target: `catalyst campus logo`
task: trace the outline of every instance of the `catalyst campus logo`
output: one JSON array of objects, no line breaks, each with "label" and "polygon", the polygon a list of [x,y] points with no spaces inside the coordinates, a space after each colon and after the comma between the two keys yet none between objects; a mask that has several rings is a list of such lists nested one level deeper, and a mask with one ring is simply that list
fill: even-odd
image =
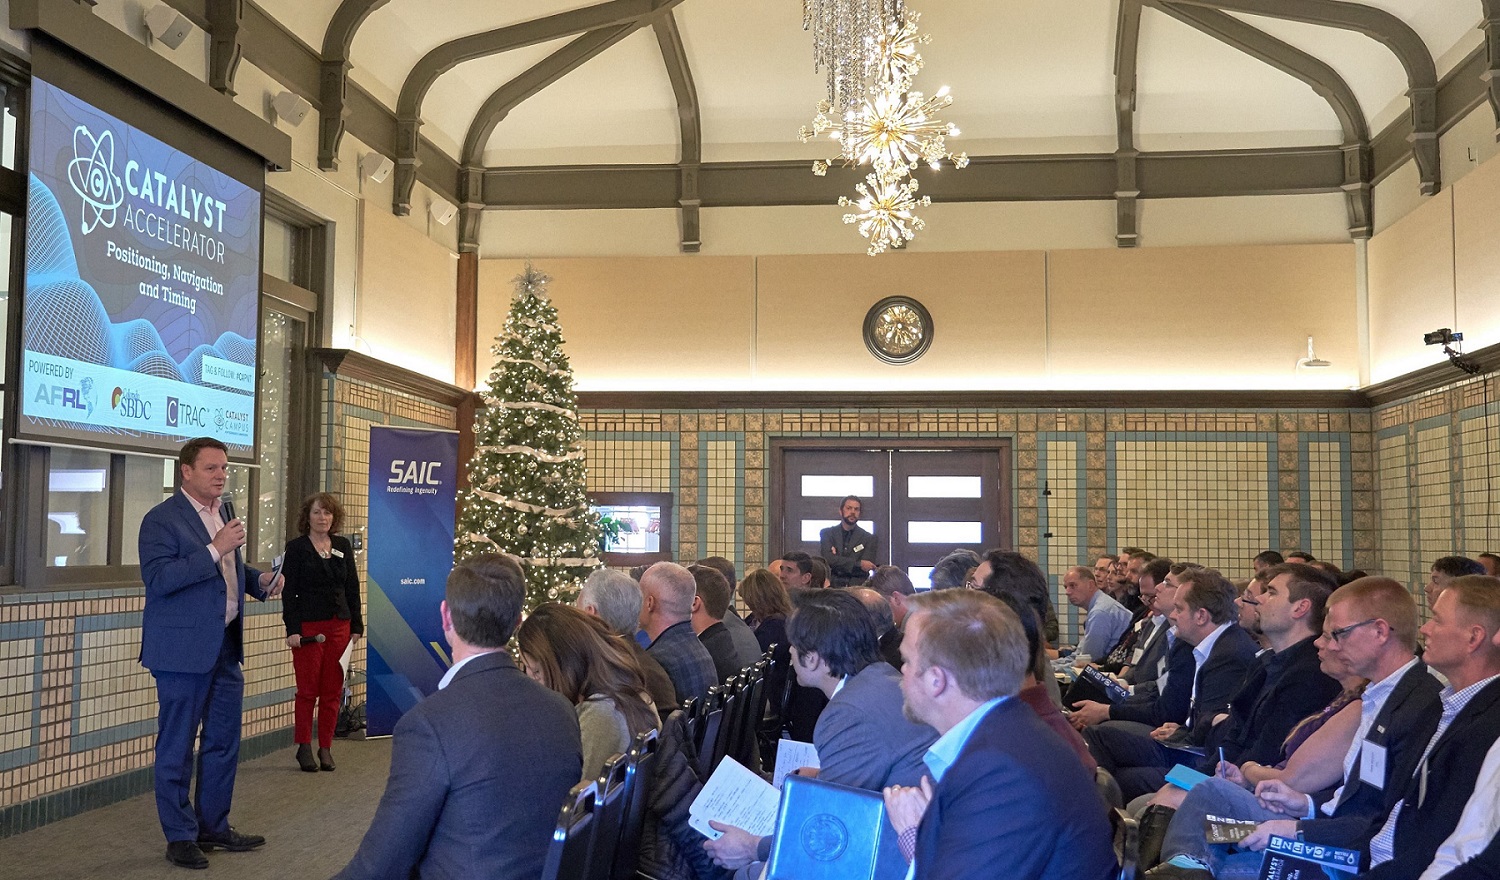
[{"label": "catalyst campus logo", "polygon": [[116,221],[118,210],[124,201],[124,188],[120,177],[114,173],[115,159],[115,144],[113,132],[107,129],[95,137],[84,124],[75,128],[73,142],[75,157],[69,164],[67,170],[70,186],[82,200],[81,232],[86,235],[100,226],[112,228]]}]

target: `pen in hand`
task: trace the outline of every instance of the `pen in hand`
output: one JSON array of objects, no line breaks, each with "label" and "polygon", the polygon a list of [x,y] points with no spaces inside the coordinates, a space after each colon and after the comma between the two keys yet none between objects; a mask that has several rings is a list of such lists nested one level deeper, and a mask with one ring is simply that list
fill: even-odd
[{"label": "pen in hand", "polygon": [[1225,756],[1223,747],[1221,745],[1218,750],[1219,754],[1219,761],[1218,774],[1220,778],[1225,778],[1226,774],[1225,767]]}]

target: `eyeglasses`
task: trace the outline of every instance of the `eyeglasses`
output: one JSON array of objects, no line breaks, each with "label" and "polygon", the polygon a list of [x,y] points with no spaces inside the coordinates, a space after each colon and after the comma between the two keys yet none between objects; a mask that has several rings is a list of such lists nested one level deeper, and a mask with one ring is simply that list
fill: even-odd
[{"label": "eyeglasses", "polygon": [[1242,605],[1257,606],[1262,603],[1260,600],[1247,593],[1238,598]]},{"label": "eyeglasses", "polygon": [[1372,618],[1347,626],[1328,631],[1324,635],[1332,644],[1341,644],[1343,638],[1353,631],[1361,627],[1371,623],[1377,622],[1381,618]]}]

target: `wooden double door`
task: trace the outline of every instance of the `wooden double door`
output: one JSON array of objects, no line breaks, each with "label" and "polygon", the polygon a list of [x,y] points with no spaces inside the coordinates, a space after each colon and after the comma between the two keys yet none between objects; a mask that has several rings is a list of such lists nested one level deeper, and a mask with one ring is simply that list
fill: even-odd
[{"label": "wooden double door", "polygon": [[997,440],[988,445],[956,448],[950,446],[914,447],[904,444],[845,447],[785,445],[776,451],[780,467],[777,517],[780,545],[771,549],[777,553],[798,549],[819,556],[819,531],[839,522],[841,500],[852,494],[862,501],[861,526],[878,538],[877,562],[882,565],[895,565],[906,570],[919,590],[928,588],[931,566],[957,547],[982,552],[986,549],[1011,546],[1008,444]]}]

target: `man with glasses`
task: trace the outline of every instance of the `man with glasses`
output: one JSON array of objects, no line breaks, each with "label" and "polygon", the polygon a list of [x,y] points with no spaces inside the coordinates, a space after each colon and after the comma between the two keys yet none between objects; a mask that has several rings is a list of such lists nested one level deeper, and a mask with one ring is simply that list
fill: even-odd
[{"label": "man with glasses", "polygon": [[1337,846],[1359,847],[1366,841],[1372,821],[1390,811],[1438,723],[1440,685],[1416,656],[1417,606],[1404,586],[1389,578],[1369,577],[1353,581],[1330,595],[1319,650],[1341,656],[1351,671],[1371,680],[1363,696],[1360,721],[1343,762],[1343,783],[1328,795],[1300,793],[1278,779],[1261,782],[1253,794],[1221,778],[1204,781],[1223,801],[1213,805],[1213,815],[1259,821],[1258,830],[1229,853],[1224,845],[1208,845],[1200,833],[1171,834],[1162,850],[1175,856],[1149,873],[1150,877],[1209,878],[1253,878],[1259,874],[1263,850],[1273,834]]}]

